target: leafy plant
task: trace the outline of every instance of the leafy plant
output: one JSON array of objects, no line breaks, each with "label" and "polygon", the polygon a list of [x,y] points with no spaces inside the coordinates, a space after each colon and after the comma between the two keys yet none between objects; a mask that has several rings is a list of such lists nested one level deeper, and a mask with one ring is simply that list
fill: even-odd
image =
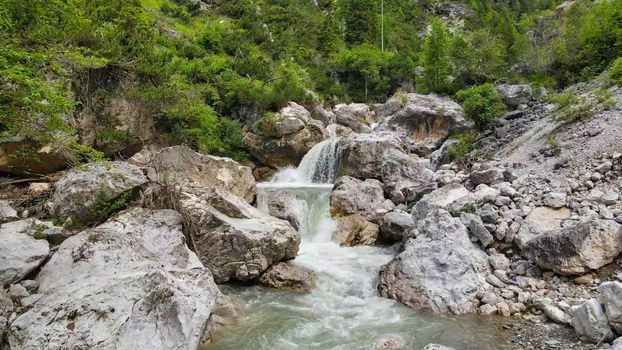
[{"label": "leafy plant", "polygon": [[466,117],[474,122],[476,126],[479,130],[483,130],[488,127],[489,123],[495,118],[502,114],[506,109],[505,105],[503,104],[499,95],[493,85],[489,83],[488,83],[462,90],[457,92],[456,97],[462,105]]}]

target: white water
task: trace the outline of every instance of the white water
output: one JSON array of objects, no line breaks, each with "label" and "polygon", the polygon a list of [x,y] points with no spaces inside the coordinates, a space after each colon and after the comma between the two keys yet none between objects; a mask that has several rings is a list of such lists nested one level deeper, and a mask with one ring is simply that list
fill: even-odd
[{"label": "white water", "polygon": [[[300,230],[302,237],[299,255],[293,262],[316,272],[317,286],[311,293],[284,292],[260,287],[223,287],[223,291],[233,294],[244,303],[244,313],[239,323],[215,335],[215,342],[206,349],[215,350],[264,349],[269,350],[314,349],[420,349],[432,342],[453,346],[457,349],[503,349],[502,340],[489,319],[433,317],[421,315],[391,300],[380,297],[377,292],[377,279],[379,268],[393,259],[394,253],[389,248],[361,246],[355,247],[342,247],[331,239],[336,226],[329,214],[329,199],[333,184],[320,181],[333,182],[338,170],[338,151],[335,140],[329,140],[313,148],[301,163],[298,169],[285,169],[278,173],[273,182],[258,185],[258,203],[262,203],[275,189],[289,191],[306,202],[305,225]],[[388,339],[397,342],[401,347],[380,347]]]}]

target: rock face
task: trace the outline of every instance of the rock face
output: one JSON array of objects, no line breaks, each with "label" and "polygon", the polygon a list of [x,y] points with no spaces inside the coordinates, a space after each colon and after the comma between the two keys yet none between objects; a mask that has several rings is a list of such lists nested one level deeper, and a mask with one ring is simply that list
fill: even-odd
[{"label": "rock face", "polygon": [[32,237],[46,238],[44,239],[54,244],[58,244],[68,237],[72,235],[74,232],[69,231],[60,226],[55,226],[53,222],[40,220],[33,218],[32,218],[6,223],[0,226],[0,235],[10,233],[26,234]]},{"label": "rock face", "polygon": [[268,215],[251,206],[242,199],[217,189],[207,190],[196,188],[190,189],[186,188],[180,195],[178,204],[186,225],[190,230],[193,245],[197,254],[201,260],[212,272],[217,283],[227,282],[232,279],[248,281],[258,277],[270,266],[281,261],[293,259],[297,254],[301,236],[288,222]]},{"label": "rock face", "polygon": [[358,133],[371,133],[371,126],[375,121],[375,113],[370,109],[368,105],[360,103],[353,103],[351,104],[340,104],[334,107],[333,112],[335,115],[335,119],[337,123],[347,127]]},{"label": "rock face", "polygon": [[315,277],[314,272],[306,268],[287,263],[278,263],[265,271],[258,280],[264,285],[270,287],[284,290],[288,290],[304,292],[308,292],[315,287]]},{"label": "rock face", "polygon": [[622,333],[622,283],[615,281],[617,282],[606,282],[601,284],[598,288],[598,299],[604,307],[607,318],[611,326],[618,334]]},{"label": "rock face", "polygon": [[372,179],[368,179],[364,181],[344,175],[337,180],[330,198],[331,210],[331,216],[344,216],[359,213],[367,220],[371,221],[379,219],[375,209],[384,202],[383,190],[380,181]]},{"label": "rock face", "polygon": [[65,218],[69,218],[82,224],[91,223],[102,219],[101,215],[105,214],[108,205],[118,198],[131,192],[146,184],[148,180],[139,168],[126,162],[111,162],[109,163],[92,163],[70,170],[61,180],[56,183],[56,188],[52,196],[46,205],[51,216]]},{"label": "rock face", "polygon": [[346,246],[352,246],[360,244],[365,245],[374,245],[378,239],[379,231],[378,225],[368,221],[359,213],[336,218],[337,224],[337,230],[335,234],[337,241]]},{"label": "rock face", "polygon": [[575,226],[563,228],[556,231],[550,231],[529,241],[522,250],[525,255],[542,267],[566,275],[574,275],[583,274],[601,267],[613,261],[622,251],[622,226],[614,221],[597,219],[579,223]]},{"label": "rock face", "polygon": [[9,319],[14,310],[14,306],[12,301],[10,297],[3,288],[0,288],[0,339],[4,339],[4,335],[7,329]]},{"label": "rock face", "polygon": [[404,95],[397,95],[388,100],[383,109],[383,117],[375,131],[390,131],[398,133],[410,150],[420,155],[426,155],[438,148],[451,134],[465,130],[469,125],[461,111],[460,105],[449,99],[434,95],[423,95],[411,93]]},{"label": "rock face", "polygon": [[433,180],[435,174],[423,164],[416,155],[408,155],[396,149],[389,149],[384,155],[382,162],[382,179],[385,185],[385,189],[392,201],[397,204],[413,202],[417,200],[424,194],[430,192],[436,188],[436,184]]},{"label": "rock face", "polygon": [[566,208],[555,209],[546,207],[539,207],[534,209],[529,213],[520,227],[520,229],[514,238],[514,243],[520,247],[524,247],[526,243],[548,231],[560,229],[564,220],[570,217],[571,211]]},{"label": "rock face", "polygon": [[318,120],[310,119],[310,113],[303,107],[291,101],[288,106],[285,107],[271,119],[261,119],[261,127],[256,128],[251,132],[246,132],[244,136],[244,143],[253,155],[264,164],[273,168],[297,165],[307,152],[316,144],[328,138],[328,134],[323,123]]},{"label": "rock face", "polygon": [[[26,176],[34,174],[47,174],[67,168],[69,160],[57,149],[50,145],[43,145],[27,142],[7,142],[5,143],[0,143],[0,172],[7,173],[19,176]],[[30,154],[24,158],[24,154]]]},{"label": "rock face", "polygon": [[373,134],[356,134],[341,139],[340,143],[342,155],[341,156],[341,175],[364,179],[372,178],[377,179],[382,179],[382,165],[385,153],[390,149],[403,150],[399,141],[391,136],[384,136]]},{"label": "rock face", "polygon": [[50,251],[48,241],[41,239],[36,239],[22,232],[4,227],[11,224],[5,224],[0,227],[0,286],[15,283],[23,279],[31,272],[41,265],[49,255]]},{"label": "rock face", "polygon": [[496,86],[496,89],[502,100],[509,108],[514,108],[521,104],[524,104],[530,101],[532,97],[532,88],[528,85],[515,85],[504,84]]},{"label": "rock face", "polygon": [[429,213],[424,219],[417,222],[416,238],[406,242],[405,250],[391,262],[383,267],[380,272],[379,290],[381,295],[395,299],[415,309],[441,314],[462,314],[475,312],[477,308],[476,291],[484,281],[484,275],[488,270],[488,260],[486,254],[470,242],[466,228],[459,220],[443,210],[436,210]]},{"label": "rock face", "polygon": [[308,210],[307,202],[303,199],[298,198],[296,194],[288,191],[279,190],[273,189],[275,190],[270,190],[262,196],[258,196],[258,208],[268,214],[281,219],[286,220],[297,230],[305,228],[306,222],[306,216],[305,214]]},{"label": "rock face", "polygon": [[571,323],[577,334],[594,343],[612,340],[614,336],[608,324],[608,321],[600,303],[595,299],[591,299],[577,306],[576,306],[571,309],[572,317]]},{"label": "rock face", "polygon": [[255,181],[250,168],[242,165],[231,159],[198,153],[185,146],[174,146],[158,150],[146,149],[130,158],[130,162],[147,169],[147,175],[151,181],[171,185],[184,185],[191,184],[209,188],[219,188],[230,192],[235,195],[243,198],[250,203],[254,200],[256,190]]},{"label": "rock face", "polygon": [[209,319],[216,302],[218,291],[209,270],[204,268],[194,253],[187,248],[181,228],[181,216],[172,210],[132,209],[95,228],[84,231],[66,240],[38,275],[39,291],[43,296],[31,309],[18,317],[11,325],[8,335],[9,346],[15,349],[196,349],[209,329]]}]

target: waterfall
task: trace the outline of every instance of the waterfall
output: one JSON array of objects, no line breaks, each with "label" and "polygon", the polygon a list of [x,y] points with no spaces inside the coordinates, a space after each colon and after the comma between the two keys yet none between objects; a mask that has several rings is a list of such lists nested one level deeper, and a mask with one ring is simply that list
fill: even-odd
[{"label": "waterfall", "polygon": [[271,183],[278,183],[319,184],[329,184],[334,183],[338,175],[340,168],[340,153],[339,138],[330,138],[317,144],[305,155],[297,168],[286,168],[279,170],[272,180]]}]

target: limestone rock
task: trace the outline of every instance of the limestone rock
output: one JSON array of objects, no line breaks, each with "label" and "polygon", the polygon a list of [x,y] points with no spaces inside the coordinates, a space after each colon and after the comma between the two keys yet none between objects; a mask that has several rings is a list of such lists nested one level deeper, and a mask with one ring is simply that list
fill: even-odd
[{"label": "limestone rock", "polygon": [[297,254],[300,241],[300,236],[287,221],[270,216],[251,206],[242,199],[217,189],[207,190],[195,188],[184,188],[179,196],[179,209],[183,216],[185,224],[189,229],[194,248],[201,261],[211,270],[217,283],[227,282],[232,279],[247,281],[256,278],[270,266],[281,261],[293,259]]},{"label": "limestone rock", "polygon": [[123,162],[111,162],[109,163],[92,163],[72,169],[60,180],[56,184],[54,193],[46,204],[48,210],[51,216],[71,219],[82,224],[92,223],[105,218],[101,216],[106,214],[104,207],[123,195],[130,194],[147,183],[147,179],[139,168],[131,164]]},{"label": "limestone rock", "polygon": [[382,162],[382,180],[385,185],[385,191],[389,194],[390,198],[394,203],[398,204],[414,202],[427,193],[435,189],[437,185],[434,181],[434,173],[423,164],[416,155],[408,155],[397,149],[390,149],[385,152]]},{"label": "limestone rock", "polygon": [[381,184],[378,180],[370,179],[363,181],[347,176],[342,176],[336,182],[330,198],[331,210],[331,216],[344,216],[359,213],[368,221],[375,221],[380,219],[376,213],[376,208],[384,202],[384,193]]},{"label": "limestone rock", "polygon": [[395,149],[403,152],[402,147],[398,140],[391,136],[385,136],[374,134],[355,134],[350,136],[345,137],[340,140],[340,145],[342,153],[341,158],[341,175],[345,175],[361,179],[366,179],[371,178],[378,179],[382,179],[382,167],[385,153],[390,149]]},{"label": "limestone rock", "polygon": [[437,344],[428,344],[422,349],[425,350],[456,350],[453,348]]},{"label": "limestone rock", "polygon": [[603,304],[607,318],[611,326],[618,334],[622,333],[622,283],[615,281],[613,282],[606,282],[601,284],[598,288],[599,295],[598,296],[598,300]]},{"label": "limestone rock", "polygon": [[335,234],[337,241],[346,246],[352,246],[360,244],[365,245],[374,245],[378,239],[379,233],[379,226],[366,220],[360,213],[338,217],[334,219],[337,223],[337,230]]},{"label": "limestone rock", "polygon": [[405,212],[392,211],[383,216],[380,227],[380,233],[383,238],[388,241],[395,242],[401,241],[408,236],[410,231],[415,227],[415,223],[411,215]]},{"label": "limestone rock", "polygon": [[459,184],[448,184],[429,193],[423,196],[422,199],[417,202],[413,209],[413,217],[416,219],[424,218],[428,213],[436,209],[442,209],[450,211],[455,204],[466,199],[469,199],[470,193],[465,187]]},{"label": "limestone rock", "polygon": [[264,285],[270,287],[284,290],[288,290],[304,292],[310,292],[315,286],[315,277],[314,272],[306,268],[294,265],[290,263],[278,263],[267,270],[260,276],[259,281]]},{"label": "limestone rock", "polygon": [[531,240],[524,246],[523,253],[541,267],[566,275],[580,275],[599,268],[613,261],[622,251],[622,226],[614,221],[597,219],[581,222],[574,226],[562,228],[556,231],[550,231]]},{"label": "limestone rock", "polygon": [[28,218],[30,219],[19,220],[4,224],[0,226],[0,235],[7,233],[16,233],[29,235],[29,236],[47,240],[47,241],[55,244],[59,244],[65,239],[75,233],[65,229],[62,227],[54,225],[54,222],[40,220],[35,218]]},{"label": "limestone rock", "polygon": [[566,208],[554,209],[546,207],[539,207],[532,210],[525,218],[518,232],[514,238],[514,243],[520,247],[524,247],[526,243],[548,231],[561,229],[562,221],[570,217],[571,213],[570,209]]},{"label": "limestone rock", "polygon": [[484,225],[481,219],[477,216],[473,214],[463,212],[460,217],[460,219],[462,222],[469,230],[481,243],[483,247],[487,247],[494,242],[494,238],[492,235]]},{"label": "limestone rock", "polygon": [[66,168],[70,160],[57,148],[50,144],[43,145],[31,142],[23,141],[16,141],[14,142],[8,142],[0,143],[0,172],[7,173],[19,176],[27,176],[35,174],[49,174]]},{"label": "limestone rock", "polygon": [[360,103],[354,103],[350,104],[340,104],[334,107],[333,112],[335,115],[336,122],[353,130],[359,133],[367,133],[371,132],[371,126],[375,121],[375,113],[370,109],[368,105]]},{"label": "limestone rock", "polygon": [[15,349],[176,349],[195,350],[200,344],[209,326],[209,319],[215,304],[218,291],[209,271],[203,267],[194,253],[187,248],[182,230],[180,215],[170,210],[134,209],[123,213],[98,227],[84,231],[64,241],[48,263],[42,269],[38,277],[40,283],[39,292],[43,295],[30,310],[18,317],[11,325],[8,334],[9,345]]},{"label": "limestone rock", "polygon": [[450,99],[432,94],[424,95],[411,93],[403,95],[397,95],[388,100],[383,110],[383,117],[375,131],[390,131],[398,134],[401,140],[406,144],[408,149],[422,156],[430,153],[438,148],[451,134],[463,131],[470,127],[470,122],[465,119],[460,105]]},{"label": "limestone rock", "polygon": [[237,196],[244,198],[249,203],[253,202],[256,191],[255,181],[250,168],[242,165],[231,159],[198,153],[185,146],[174,146],[158,150],[152,149],[146,149],[130,158],[130,162],[146,169],[149,179],[153,182],[169,185],[195,185],[207,188],[217,188],[226,190]]},{"label": "limestone rock", "polygon": [[485,253],[470,242],[466,228],[459,220],[443,210],[433,210],[423,219],[417,222],[417,237],[406,242],[404,251],[388,264],[382,267],[380,273],[379,290],[382,296],[395,299],[415,309],[441,314],[462,314],[475,312],[477,308],[476,291],[484,282],[484,277],[488,271],[488,261]]},{"label": "limestone rock", "polygon": [[483,164],[479,169],[474,171],[470,173],[469,179],[470,183],[476,186],[482,184],[491,185],[503,182],[504,180],[503,171],[497,167],[491,166],[487,164]]},{"label": "limestone rock", "polygon": [[514,108],[521,104],[524,104],[530,101],[532,97],[532,88],[528,85],[515,85],[503,84],[495,87],[500,96],[503,102],[511,108]]},{"label": "limestone rock", "polygon": [[5,200],[0,200],[0,223],[6,222],[18,219],[18,214],[16,210],[11,207],[11,203],[9,201]]},{"label": "limestone rock", "polygon": [[297,118],[289,117],[281,121],[276,123],[276,129],[278,136],[282,136],[295,133],[301,130],[305,127],[305,123]]},{"label": "limestone rock", "polygon": [[602,309],[602,305],[595,299],[591,299],[571,309],[572,317],[571,323],[577,334],[594,343],[612,340],[614,336],[608,324],[607,317]]},{"label": "limestone rock", "polygon": [[8,322],[14,310],[13,302],[9,296],[4,289],[0,287],[0,339],[4,339],[4,335],[6,330],[8,326]]},{"label": "limestone rock", "polygon": [[48,241],[41,239],[36,239],[22,232],[18,232],[4,227],[10,224],[3,224],[0,228],[0,286],[17,282],[23,279],[31,272],[37,268],[48,258],[50,251]]},{"label": "limestone rock", "polygon": [[288,191],[273,189],[270,190],[264,190],[265,193],[260,199],[258,195],[258,208],[268,214],[280,219],[287,220],[296,230],[304,230],[306,223],[306,214],[308,210],[307,202],[303,199],[299,198],[296,194]]}]

